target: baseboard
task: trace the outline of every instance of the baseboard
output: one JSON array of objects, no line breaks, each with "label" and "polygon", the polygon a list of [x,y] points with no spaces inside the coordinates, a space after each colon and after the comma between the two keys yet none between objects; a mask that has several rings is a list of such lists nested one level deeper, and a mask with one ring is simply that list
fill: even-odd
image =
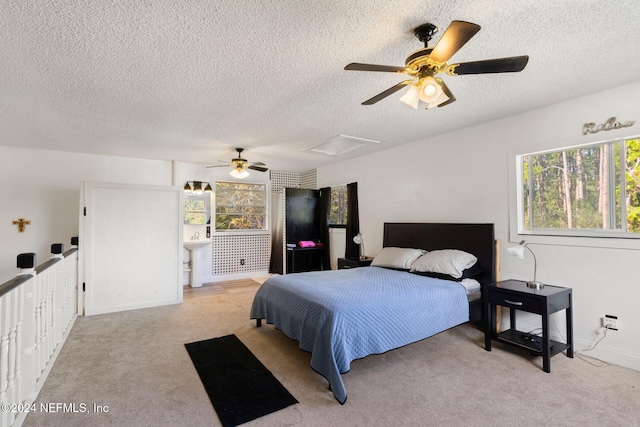
[{"label": "baseboard", "polygon": [[85,309],[85,316],[89,316],[113,313],[134,310],[140,309],[157,307],[169,305],[180,304],[183,302],[183,288],[181,287],[178,294],[175,299],[164,300],[160,301],[148,302],[137,304],[133,304],[125,306],[115,307],[108,307],[95,310],[88,314]]},{"label": "baseboard", "polygon": [[592,347],[594,343],[578,339],[574,339],[574,343],[578,352],[582,355],[595,358],[607,363],[616,365],[635,370],[640,372],[640,355],[630,353],[604,345],[604,341],[598,344],[596,348],[590,351],[584,351]]},{"label": "baseboard", "polygon": [[[590,351],[583,351],[590,349],[598,339],[589,341],[574,337],[574,351],[589,357],[598,359],[606,363],[620,366],[638,371],[640,371],[640,355],[631,353],[614,348],[606,345],[606,338],[596,346],[596,348]],[[533,326],[519,320],[517,324],[517,329],[525,332],[534,330],[540,327],[537,325]],[[566,337],[553,330],[550,333],[550,338],[557,341],[565,342]],[[501,330],[509,329],[509,319],[506,315],[506,320],[501,321]]]},{"label": "baseboard", "polygon": [[269,275],[269,271],[251,271],[253,272],[248,272],[236,274],[228,275],[211,276],[203,278],[203,283],[213,283],[217,282],[237,280],[248,279],[255,277],[265,276]]}]

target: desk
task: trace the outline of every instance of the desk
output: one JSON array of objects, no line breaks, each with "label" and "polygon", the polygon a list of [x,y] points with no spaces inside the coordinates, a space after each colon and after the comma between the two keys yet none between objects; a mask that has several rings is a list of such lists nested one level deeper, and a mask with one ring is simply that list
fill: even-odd
[{"label": "desk", "polygon": [[[287,247],[287,265],[290,265],[290,271],[286,271],[292,273],[299,272],[296,268],[295,263],[296,255],[302,253],[308,253],[313,256],[313,254],[318,254],[319,258],[320,270],[324,270],[323,262],[324,254],[324,246],[317,246],[315,247],[309,247],[305,248],[299,247]],[[286,269],[289,270],[289,268]]]}]

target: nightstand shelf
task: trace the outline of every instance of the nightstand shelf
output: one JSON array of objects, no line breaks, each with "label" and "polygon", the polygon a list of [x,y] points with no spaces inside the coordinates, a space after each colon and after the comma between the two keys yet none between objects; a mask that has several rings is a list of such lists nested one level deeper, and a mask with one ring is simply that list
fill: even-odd
[{"label": "nightstand shelf", "polygon": [[[525,349],[534,355],[542,356],[544,372],[550,372],[550,361],[551,357],[566,350],[567,357],[573,358],[572,298],[572,292],[571,288],[546,285],[541,289],[529,288],[525,281],[513,280],[506,280],[487,286],[484,299],[486,321],[485,336],[485,349],[490,352],[492,340]],[[519,310],[540,315],[542,319],[542,332],[540,336],[518,330],[516,323],[516,314]],[[549,315],[562,310],[566,313],[566,343],[556,341],[549,338]],[[496,315],[496,306],[508,307],[510,312],[510,328],[497,334]]]},{"label": "nightstand shelf", "polygon": [[[533,341],[525,338],[523,336],[529,335],[524,332],[513,329],[509,329],[500,333],[492,339],[496,341],[511,344],[527,350],[533,354],[542,356],[543,352],[542,338],[540,336],[538,340]],[[569,348],[567,344],[556,341],[550,339],[550,357],[551,357]]]}]

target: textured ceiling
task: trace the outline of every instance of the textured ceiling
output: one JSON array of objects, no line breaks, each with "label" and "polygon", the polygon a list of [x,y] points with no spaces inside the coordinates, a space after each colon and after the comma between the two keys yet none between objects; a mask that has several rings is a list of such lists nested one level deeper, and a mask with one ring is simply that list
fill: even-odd
[{"label": "textured ceiling", "polygon": [[[210,164],[233,157],[235,147],[244,147],[249,161],[262,161],[274,169],[300,171],[540,107],[639,80],[640,73],[640,7],[637,0],[604,1],[588,0],[458,0],[436,1],[414,0],[180,0],[79,1],[67,0],[0,0],[0,145],[15,146]],[[405,79],[398,74],[343,71],[350,61],[400,66],[411,52],[422,47],[411,30],[428,21],[440,27],[435,42],[453,19],[478,23],[483,29],[449,61],[458,62],[528,54],[531,61],[522,73],[443,77],[458,101],[444,108],[413,110],[398,101],[402,91],[370,107],[359,103]],[[382,141],[335,157],[303,150],[340,134]]]}]

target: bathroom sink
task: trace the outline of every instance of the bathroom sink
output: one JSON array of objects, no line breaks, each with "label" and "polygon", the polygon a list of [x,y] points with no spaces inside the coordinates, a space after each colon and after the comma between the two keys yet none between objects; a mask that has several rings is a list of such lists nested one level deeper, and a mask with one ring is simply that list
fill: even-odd
[{"label": "bathroom sink", "polygon": [[213,242],[210,240],[193,240],[189,241],[184,241],[183,243],[185,247],[186,248],[190,250],[199,249],[211,244]]},{"label": "bathroom sink", "polygon": [[208,240],[192,240],[183,242],[184,247],[190,251],[191,255],[191,281],[190,283],[191,287],[198,287],[202,286],[201,269],[201,263],[202,255],[206,252],[202,249],[207,246],[212,244],[212,240],[206,239]]}]

